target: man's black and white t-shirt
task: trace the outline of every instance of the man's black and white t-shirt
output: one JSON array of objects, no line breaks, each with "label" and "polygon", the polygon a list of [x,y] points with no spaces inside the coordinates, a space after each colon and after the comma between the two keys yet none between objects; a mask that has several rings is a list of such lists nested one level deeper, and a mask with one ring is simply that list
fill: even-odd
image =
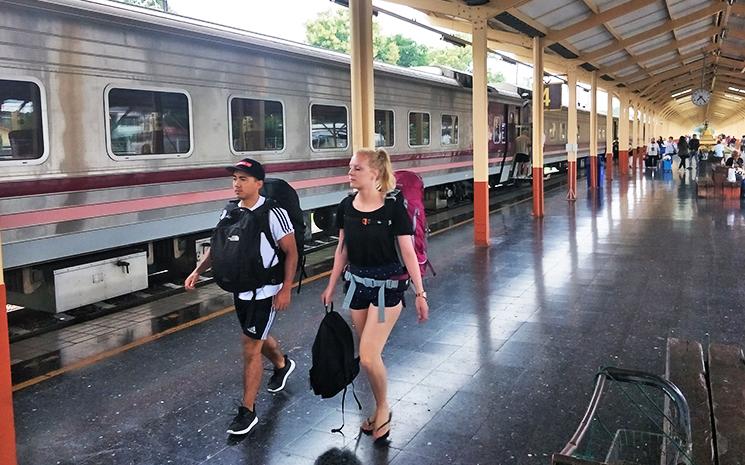
[{"label": "man's black and white t-shirt", "polygon": [[[269,220],[270,230],[275,244],[279,247],[279,241],[287,235],[295,232],[287,212],[282,208],[278,206],[271,209],[269,213]],[[268,269],[277,264],[280,260],[268,240],[262,231],[260,249],[264,267]],[[282,284],[276,285],[268,285],[256,290],[255,300],[267,299],[274,296],[282,289]],[[260,195],[254,206],[248,207],[241,201],[237,206],[247,208],[252,211],[262,206],[267,199]],[[238,297],[242,300],[250,300],[254,299],[254,291],[247,291],[239,294]],[[226,215],[226,211],[222,211],[221,219]]]}]

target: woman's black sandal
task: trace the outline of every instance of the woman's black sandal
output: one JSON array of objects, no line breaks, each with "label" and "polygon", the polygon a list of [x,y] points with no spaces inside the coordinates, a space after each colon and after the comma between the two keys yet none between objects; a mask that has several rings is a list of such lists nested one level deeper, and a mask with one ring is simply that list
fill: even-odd
[{"label": "woman's black sandal", "polygon": [[[360,430],[363,434],[368,435],[372,435],[375,429],[374,426],[374,421],[371,421],[370,418],[366,418],[364,423],[360,426]],[[369,428],[365,428],[365,426],[369,426]]]},{"label": "woman's black sandal", "polygon": [[[378,444],[386,442],[390,434],[390,425],[387,431],[382,435],[374,439],[374,442]],[[375,429],[375,433],[379,431],[383,428],[391,423],[392,417],[392,411],[389,412],[389,417],[387,421]]]}]

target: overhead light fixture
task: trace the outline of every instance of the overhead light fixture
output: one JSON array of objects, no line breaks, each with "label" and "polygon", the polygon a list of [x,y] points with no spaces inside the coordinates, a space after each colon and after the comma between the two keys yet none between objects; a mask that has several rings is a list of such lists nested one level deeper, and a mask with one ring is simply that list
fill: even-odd
[{"label": "overhead light fixture", "polygon": [[463,48],[470,44],[471,43],[467,41],[456,36],[455,36],[448,34],[442,34],[441,39],[443,41],[459,47]]},{"label": "overhead light fixture", "polygon": [[692,91],[692,89],[690,88],[673,94],[671,96],[672,98],[676,98],[683,95],[687,94],[687,93]]}]

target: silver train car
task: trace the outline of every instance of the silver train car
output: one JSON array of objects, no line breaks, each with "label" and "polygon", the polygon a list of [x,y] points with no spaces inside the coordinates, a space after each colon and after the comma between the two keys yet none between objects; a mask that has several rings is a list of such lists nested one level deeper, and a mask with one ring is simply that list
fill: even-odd
[{"label": "silver train car", "polygon": [[[148,276],[163,270],[189,270],[197,260],[222,206],[232,195],[224,167],[248,156],[262,161],[271,176],[285,178],[299,191],[302,207],[321,229],[331,228],[333,206],[347,193],[347,163],[351,155],[349,58],[341,54],[187,18],[101,0],[94,3],[77,0],[0,0],[0,108],[0,227],[10,303],[59,312],[147,287]],[[472,176],[471,75],[444,69],[420,70],[375,63],[376,145],[387,148],[397,169],[411,169],[423,176],[433,205],[455,185],[467,186]],[[514,88],[489,88],[489,167],[494,185],[510,180],[516,130],[530,126],[530,108]],[[567,162],[558,114],[556,126],[547,136],[546,164],[560,167]]]}]

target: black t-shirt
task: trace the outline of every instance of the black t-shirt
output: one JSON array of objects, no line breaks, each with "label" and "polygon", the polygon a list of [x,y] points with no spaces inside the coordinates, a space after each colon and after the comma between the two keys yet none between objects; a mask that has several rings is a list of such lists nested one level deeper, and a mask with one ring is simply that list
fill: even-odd
[{"label": "black t-shirt", "polygon": [[353,203],[354,196],[347,196],[339,205],[337,212],[337,227],[344,230],[346,244],[349,263],[359,267],[372,267],[400,263],[396,249],[396,236],[413,235],[413,227],[405,206],[403,194],[397,193],[395,201],[387,199],[382,207],[372,212],[361,212],[354,208]]},{"label": "black t-shirt", "polygon": [[735,164],[739,167],[743,167],[743,160],[742,158],[738,158],[736,162],[733,157],[729,157],[725,162],[725,166],[729,167],[733,167]]}]

